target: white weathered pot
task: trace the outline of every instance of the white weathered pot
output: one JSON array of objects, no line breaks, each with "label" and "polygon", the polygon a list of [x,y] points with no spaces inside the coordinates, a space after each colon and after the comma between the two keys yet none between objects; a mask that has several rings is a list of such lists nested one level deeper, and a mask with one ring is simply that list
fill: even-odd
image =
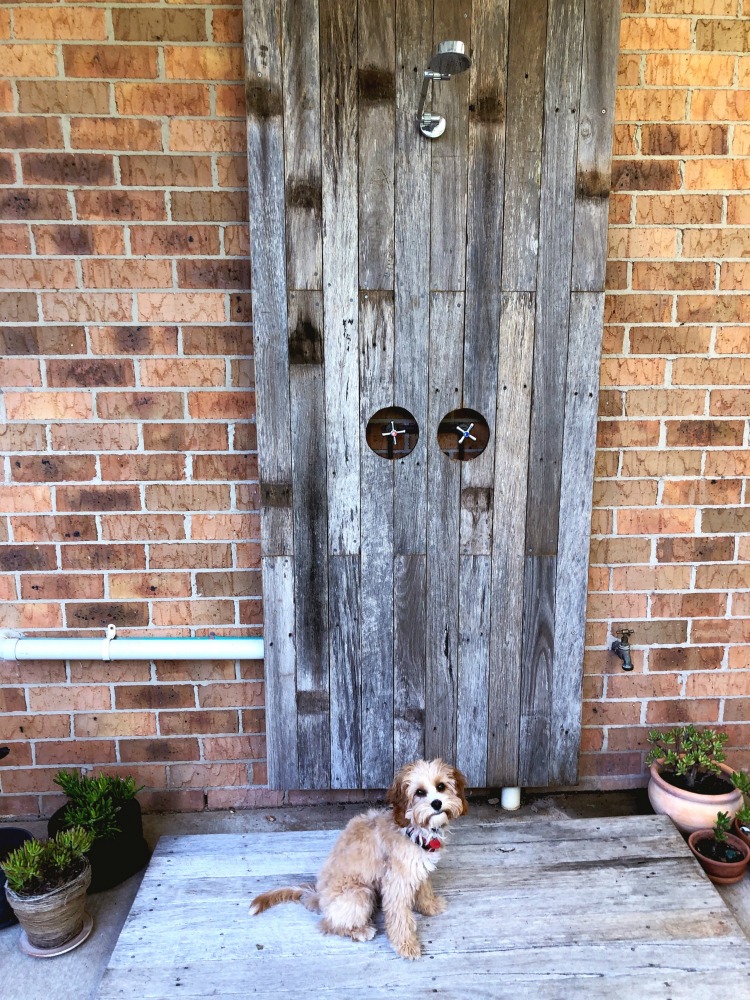
[{"label": "white weathered pot", "polygon": [[80,933],[84,925],[86,894],[91,878],[91,869],[87,860],[85,868],[74,880],[52,891],[36,896],[19,895],[6,884],[6,896],[28,938],[30,944],[37,949],[48,950],[59,948]]},{"label": "white weathered pot", "polygon": [[[648,787],[649,800],[655,812],[669,816],[680,831],[687,834],[714,826],[718,812],[728,813],[732,819],[743,803],[742,793],[734,788],[729,792],[717,795],[700,794],[677,788],[666,781],[660,774],[660,763],[657,761],[650,766],[651,776]],[[734,770],[723,763],[718,765],[726,777],[730,778]]]}]

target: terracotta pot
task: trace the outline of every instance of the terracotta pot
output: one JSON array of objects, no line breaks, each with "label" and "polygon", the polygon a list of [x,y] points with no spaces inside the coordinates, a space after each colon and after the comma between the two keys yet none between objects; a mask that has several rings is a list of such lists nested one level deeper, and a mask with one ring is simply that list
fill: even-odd
[{"label": "terracotta pot", "polygon": [[734,825],[733,829],[736,836],[750,847],[750,835],[743,832],[739,825],[737,818],[735,817]]},{"label": "terracotta pot", "polygon": [[[650,768],[651,777],[648,787],[649,800],[655,812],[669,816],[680,831],[687,834],[712,827],[719,812],[727,812],[732,819],[743,803],[742,792],[734,788],[726,793],[715,795],[700,794],[678,788],[665,781],[659,772],[660,762],[656,761]],[[728,779],[734,771],[724,763],[718,765]]]},{"label": "terracotta pot", "polygon": [[74,879],[65,885],[44,894],[33,896],[20,896],[6,885],[6,895],[31,945],[38,949],[49,950],[58,948],[79,934],[84,926],[86,894],[91,877],[91,866],[86,862],[84,870]]},{"label": "terracotta pot", "polygon": [[750,857],[750,847],[739,838],[731,834],[727,834],[727,842],[733,847],[743,852],[744,856],[741,861],[731,862],[726,862],[710,859],[698,852],[695,845],[703,839],[713,839],[713,830],[711,828],[694,831],[688,838],[689,847],[713,883],[723,885],[733,884],[740,881],[744,876]]}]

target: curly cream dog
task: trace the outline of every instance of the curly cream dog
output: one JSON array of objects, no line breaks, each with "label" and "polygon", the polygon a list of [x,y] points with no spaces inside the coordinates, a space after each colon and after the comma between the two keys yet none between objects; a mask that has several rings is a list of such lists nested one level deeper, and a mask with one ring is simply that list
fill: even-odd
[{"label": "curly cream dog", "polygon": [[316,883],[276,889],[259,895],[251,902],[250,913],[259,914],[280,902],[297,901],[322,914],[320,926],[324,933],[341,935],[357,941],[371,940],[375,934],[373,915],[379,899],[382,905],[386,932],[396,952],[406,959],[417,959],[422,954],[412,910],[431,917],[445,911],[445,901],[434,894],[429,878],[438,861],[449,821],[468,812],[464,775],[437,758],[431,761],[418,760],[402,768],[396,775],[386,798],[392,809],[374,809],[352,819],[343,830],[321,870]]}]

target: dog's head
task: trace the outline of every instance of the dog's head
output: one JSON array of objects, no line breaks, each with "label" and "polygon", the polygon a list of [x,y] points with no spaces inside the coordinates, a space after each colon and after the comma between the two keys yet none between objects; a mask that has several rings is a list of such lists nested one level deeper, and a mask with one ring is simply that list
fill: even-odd
[{"label": "dog's head", "polygon": [[398,771],[385,799],[392,806],[394,821],[400,826],[405,827],[411,824],[424,829],[438,829],[454,819],[468,812],[468,804],[465,794],[466,779],[460,771],[438,758],[430,761],[418,760],[403,767]]}]

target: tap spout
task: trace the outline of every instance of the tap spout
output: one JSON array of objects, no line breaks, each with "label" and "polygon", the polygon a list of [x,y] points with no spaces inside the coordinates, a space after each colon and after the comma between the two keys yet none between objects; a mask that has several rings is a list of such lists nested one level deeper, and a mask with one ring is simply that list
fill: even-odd
[{"label": "tap spout", "polygon": [[629,638],[633,634],[632,630],[622,629],[617,633],[622,638],[614,640],[609,649],[622,660],[622,669],[629,672],[634,669],[631,657],[631,650]]}]

